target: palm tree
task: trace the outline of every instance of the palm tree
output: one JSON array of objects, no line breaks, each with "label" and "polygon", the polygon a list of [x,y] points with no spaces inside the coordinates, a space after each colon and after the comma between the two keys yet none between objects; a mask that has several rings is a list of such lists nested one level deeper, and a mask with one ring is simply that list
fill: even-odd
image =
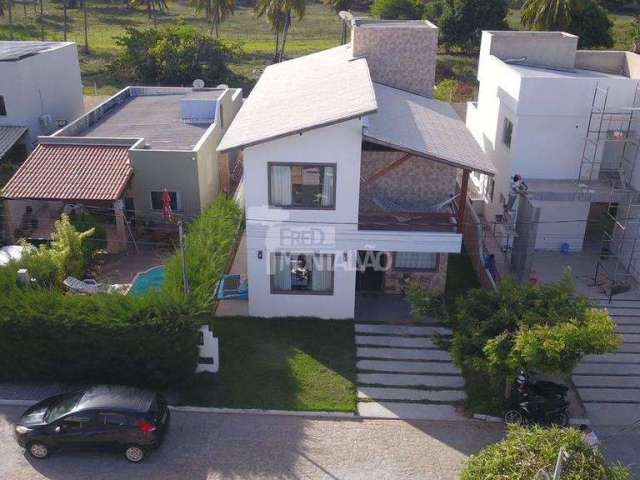
[{"label": "palm tree", "polygon": [[570,25],[572,13],[577,9],[576,0],[526,0],[523,6],[522,13],[521,22],[525,27],[537,30],[560,30],[565,29]]},{"label": "palm tree", "polygon": [[324,5],[329,8],[337,14],[341,11],[346,11],[351,8],[352,0],[323,0]]},{"label": "palm tree", "polygon": [[211,22],[211,29],[215,31],[216,38],[219,38],[219,24],[234,13],[236,4],[235,0],[195,0],[194,4],[198,12],[204,11],[206,19]]},{"label": "palm tree", "polygon": [[288,32],[292,23],[293,17],[296,16],[301,20],[304,16],[306,8],[305,0],[258,0],[255,7],[255,12],[258,17],[266,16],[273,29],[276,34],[276,50],[274,62],[282,61],[284,54]]}]

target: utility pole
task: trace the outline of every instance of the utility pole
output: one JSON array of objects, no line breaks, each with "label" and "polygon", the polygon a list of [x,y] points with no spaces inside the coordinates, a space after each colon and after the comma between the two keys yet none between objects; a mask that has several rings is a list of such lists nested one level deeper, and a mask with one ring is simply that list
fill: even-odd
[{"label": "utility pole", "polygon": [[183,286],[185,296],[189,293],[189,284],[188,280],[186,260],[185,249],[185,242],[183,228],[183,224],[181,220],[178,224],[179,232],[179,243],[181,252],[182,262]]}]

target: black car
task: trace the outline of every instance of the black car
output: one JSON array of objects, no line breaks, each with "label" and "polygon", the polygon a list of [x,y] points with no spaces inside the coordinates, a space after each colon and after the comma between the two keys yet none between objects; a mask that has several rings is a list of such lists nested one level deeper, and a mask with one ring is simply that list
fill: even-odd
[{"label": "black car", "polygon": [[17,443],[36,459],[42,459],[48,456],[51,451],[57,449],[99,449],[116,448],[124,452],[127,459],[132,462],[140,462],[149,450],[159,446],[168,427],[170,414],[165,399],[160,395],[149,391],[123,386],[95,386],[84,390],[51,397],[31,407],[22,415],[15,428]]}]

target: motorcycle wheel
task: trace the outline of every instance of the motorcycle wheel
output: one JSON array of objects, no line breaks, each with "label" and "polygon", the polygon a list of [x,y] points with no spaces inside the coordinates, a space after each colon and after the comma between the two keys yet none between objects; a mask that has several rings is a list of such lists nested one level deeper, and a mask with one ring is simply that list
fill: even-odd
[{"label": "motorcycle wheel", "polygon": [[509,410],[505,412],[504,416],[504,420],[506,424],[513,424],[520,425],[524,424],[524,418],[520,411],[514,410]]},{"label": "motorcycle wheel", "polygon": [[560,412],[552,414],[549,418],[549,422],[552,426],[565,427],[569,425],[569,415],[565,412]]}]

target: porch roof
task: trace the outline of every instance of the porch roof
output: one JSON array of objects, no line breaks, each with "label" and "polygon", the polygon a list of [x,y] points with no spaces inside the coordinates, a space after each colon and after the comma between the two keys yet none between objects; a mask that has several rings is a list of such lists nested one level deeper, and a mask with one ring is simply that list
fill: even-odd
[{"label": "porch roof", "polygon": [[2,190],[2,197],[9,199],[74,200],[114,201],[122,195],[133,173],[128,154],[129,145],[63,144],[44,144],[39,145],[22,165]]},{"label": "porch roof", "polygon": [[7,153],[22,136],[27,131],[27,127],[17,126],[0,126],[0,160]]},{"label": "porch roof", "polygon": [[457,167],[492,175],[496,173],[494,165],[481,148],[449,103],[418,95],[380,84],[374,83],[378,111],[368,116],[368,125],[364,131],[364,138],[369,141]]}]

